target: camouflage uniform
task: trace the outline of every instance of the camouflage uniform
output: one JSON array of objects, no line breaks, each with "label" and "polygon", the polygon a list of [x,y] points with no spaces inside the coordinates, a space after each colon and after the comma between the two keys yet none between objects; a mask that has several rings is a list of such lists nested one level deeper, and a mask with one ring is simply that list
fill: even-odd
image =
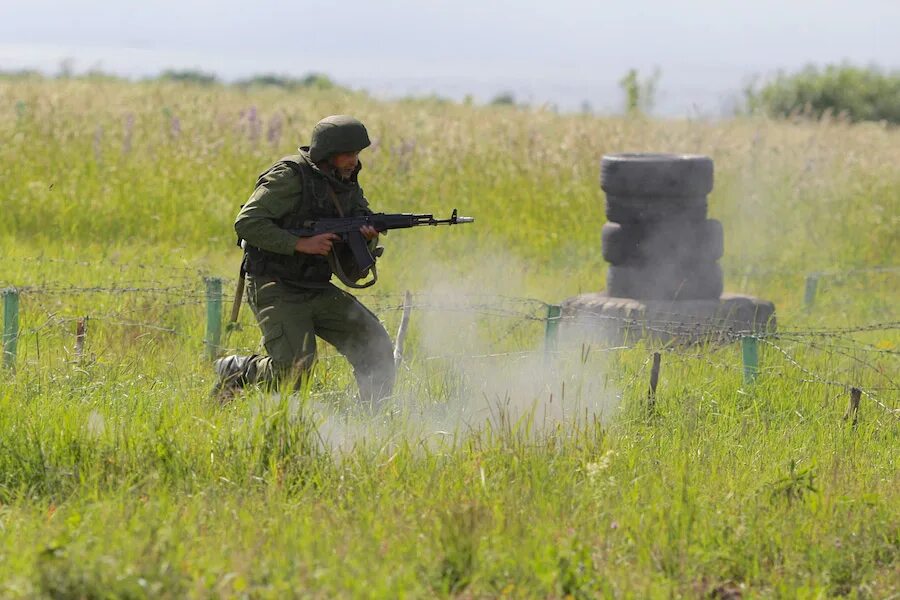
[{"label": "camouflage uniform", "polygon": [[276,384],[282,378],[304,376],[315,358],[317,336],[331,344],[348,359],[353,367],[363,402],[376,402],[391,394],[395,375],[391,340],[376,316],[351,295],[330,283],[332,272],[326,257],[301,254],[294,250],[299,237],[286,230],[301,227],[304,222],[320,218],[372,214],[357,178],[361,163],[347,181],[322,171],[317,164],[337,153],[359,151],[370,144],[363,124],[349,116],[332,116],[317,124],[310,147],[301,147],[298,154],[281,159],[259,177],[255,191],[236,217],[235,230],[245,242],[246,298],[260,326],[268,356],[230,356],[217,361],[216,370],[220,377],[219,391],[259,383]]}]

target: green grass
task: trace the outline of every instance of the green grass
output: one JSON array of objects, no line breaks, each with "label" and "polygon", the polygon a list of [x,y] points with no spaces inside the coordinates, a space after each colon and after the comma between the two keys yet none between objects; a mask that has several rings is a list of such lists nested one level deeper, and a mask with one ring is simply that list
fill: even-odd
[{"label": "green grass", "polygon": [[[0,284],[21,286],[22,329],[17,370],[0,378],[0,596],[72,598],[141,597],[727,597],[893,597],[900,594],[899,420],[874,401],[897,408],[898,330],[763,343],[758,384],[743,384],[737,345],[665,351],[656,410],[649,416],[645,402],[651,345],[620,351],[568,347],[549,365],[540,354],[470,357],[541,349],[543,304],[604,287],[604,266],[598,249],[603,203],[597,180],[602,153],[635,150],[703,151],[717,160],[710,213],[725,224],[727,287],[774,300],[782,329],[806,329],[898,321],[900,272],[865,272],[823,277],[813,311],[802,307],[805,274],[895,264],[900,253],[900,131],[872,125],[737,120],[717,123],[561,116],[549,112],[418,102],[382,103],[337,91],[253,92],[156,84],[0,81]],[[391,233],[380,269],[382,281],[365,299],[395,332],[403,290],[416,292],[406,363],[391,410],[372,418],[353,407],[349,367],[327,347],[308,391],[288,398],[252,392],[223,408],[206,399],[213,377],[202,347],[204,317],[202,274],[224,276],[230,291],[238,260],[230,223],[260,170],[304,140],[318,117],[350,111],[367,122],[375,144],[363,154],[363,185],[376,210],[472,214],[474,226]],[[848,392],[823,380],[865,388],[858,428],[842,420]],[[227,345],[252,351],[259,338],[247,310]],[[74,360],[74,318],[89,316],[86,357]]]}]

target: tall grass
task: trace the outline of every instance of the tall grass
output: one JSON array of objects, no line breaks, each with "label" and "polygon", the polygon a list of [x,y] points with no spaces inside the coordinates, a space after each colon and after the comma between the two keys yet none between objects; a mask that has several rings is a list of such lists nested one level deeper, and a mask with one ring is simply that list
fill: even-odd
[{"label": "tall grass", "polygon": [[[644,401],[650,345],[611,353],[587,348],[564,354],[554,366],[515,356],[465,357],[541,347],[541,323],[506,316],[540,315],[541,304],[522,304],[510,297],[555,302],[578,292],[602,290],[605,272],[598,248],[603,204],[597,180],[600,155],[610,151],[656,150],[707,153],[717,161],[711,214],[725,223],[727,286],[775,300],[782,326],[793,328],[897,321],[898,274],[866,272],[824,279],[814,311],[801,307],[805,273],[895,264],[900,253],[900,132],[872,125],[737,120],[717,123],[594,118],[520,109],[417,102],[383,103],[338,91],[236,91],[174,84],[0,82],[0,253],[0,285],[23,285],[19,368],[0,379],[0,594],[4,597],[732,597],[889,597],[900,592],[900,478],[897,474],[898,420],[866,396],[858,428],[842,421],[847,392],[811,379],[773,347],[762,346],[763,373],[755,387],[741,382],[737,347],[696,348],[665,353],[656,413],[648,416]],[[350,369],[328,349],[308,390],[280,398],[252,391],[224,408],[207,400],[212,374],[202,355],[202,273],[234,277],[238,256],[229,224],[260,170],[304,142],[317,118],[341,111],[365,120],[375,143],[363,155],[363,185],[376,210],[474,214],[474,226],[390,234],[377,294],[364,297],[393,329],[399,291],[420,292],[396,403],[374,417],[353,406]],[[788,348],[810,373],[880,391],[875,398],[896,408],[897,330],[861,336],[882,352],[834,351],[835,338]],[[87,355],[79,360],[72,354],[72,318],[89,314]],[[230,335],[228,345],[252,350],[258,337],[246,313],[243,330]]]}]

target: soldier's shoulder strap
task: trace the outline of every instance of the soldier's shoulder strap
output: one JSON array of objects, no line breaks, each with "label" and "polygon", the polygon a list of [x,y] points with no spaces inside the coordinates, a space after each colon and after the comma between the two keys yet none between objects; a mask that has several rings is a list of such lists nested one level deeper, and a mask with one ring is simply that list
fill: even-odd
[{"label": "soldier's shoulder strap", "polygon": [[305,178],[309,167],[302,159],[299,155],[289,155],[279,160],[277,164],[282,164],[290,168],[301,180]]},{"label": "soldier's shoulder strap", "polygon": [[258,176],[256,186],[257,187],[261,184],[265,176],[271,172],[275,168],[281,165],[288,166],[300,179],[302,188],[307,177],[307,171],[310,170],[303,160],[300,155],[289,155],[280,159]]}]

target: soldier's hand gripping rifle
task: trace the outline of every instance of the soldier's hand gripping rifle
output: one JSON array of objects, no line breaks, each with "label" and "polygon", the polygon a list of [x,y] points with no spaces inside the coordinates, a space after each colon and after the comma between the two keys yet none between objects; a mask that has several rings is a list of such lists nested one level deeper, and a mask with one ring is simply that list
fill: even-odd
[{"label": "soldier's hand gripping rifle", "polygon": [[[288,230],[292,233],[301,237],[310,237],[326,233],[336,234],[339,238],[327,257],[333,273],[348,287],[359,289],[370,287],[377,281],[377,270],[374,260],[382,254],[380,246],[373,252],[360,230],[364,226],[372,226],[378,233],[390,230],[424,226],[453,225],[474,222],[474,218],[459,216],[455,208],[448,219],[437,219],[431,214],[392,213],[381,213],[352,217],[325,218],[306,222],[303,228]],[[366,276],[371,272],[372,278],[361,285],[356,282]]]}]

